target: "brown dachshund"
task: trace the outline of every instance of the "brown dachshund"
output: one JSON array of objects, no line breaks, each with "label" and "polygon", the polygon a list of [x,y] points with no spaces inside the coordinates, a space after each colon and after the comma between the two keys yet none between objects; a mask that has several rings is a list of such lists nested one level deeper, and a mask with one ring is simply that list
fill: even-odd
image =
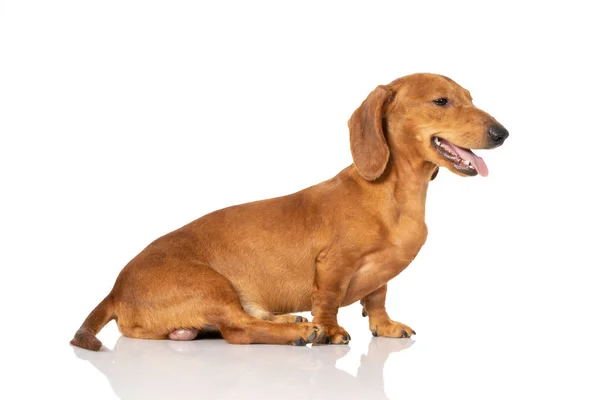
[{"label": "brown dachshund", "polygon": [[[116,318],[121,334],[134,338],[192,340],[203,330],[218,329],[229,343],[303,344],[314,342],[339,344],[349,342],[350,336],[337,322],[338,308],[360,301],[374,336],[409,337],[416,332],[406,325],[391,319],[385,309],[387,282],[408,266],[426,241],[425,202],[428,185],[442,165],[460,176],[488,175],[487,165],[469,149],[489,149],[502,145],[509,132],[491,116],[473,105],[470,93],[449,78],[431,74],[413,74],[375,88],[349,119],[351,149],[354,163],[329,180],[287,196],[230,207],[206,215],[154,241],[130,262],[120,273],[110,294],[92,311],[71,341],[72,345],[98,351],[102,344],[95,336],[104,325]],[[288,313],[310,311],[314,317],[312,322]]]}]

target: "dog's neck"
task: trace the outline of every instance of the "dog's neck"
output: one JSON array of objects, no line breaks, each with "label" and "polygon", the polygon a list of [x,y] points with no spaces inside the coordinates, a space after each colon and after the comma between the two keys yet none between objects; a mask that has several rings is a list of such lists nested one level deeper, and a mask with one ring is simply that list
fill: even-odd
[{"label": "dog's neck", "polygon": [[409,217],[415,220],[424,221],[425,213],[425,204],[428,185],[435,170],[438,166],[413,155],[405,154],[401,151],[392,151],[388,164],[382,175],[374,181],[366,181],[360,177],[358,171],[354,165],[352,167],[357,177],[365,184],[369,191],[381,194],[382,199],[387,199],[386,202],[395,209],[399,217]]},{"label": "dog's neck", "polygon": [[388,167],[386,169],[387,176],[382,176],[384,185],[392,191],[397,205],[405,212],[411,211],[424,215],[426,196],[429,183],[436,167],[433,163],[425,161],[416,162],[412,159],[397,153],[395,155],[391,155]]},{"label": "dog's neck", "polygon": [[394,196],[398,205],[406,209],[407,206],[418,206],[424,210],[428,185],[437,166],[433,163],[425,160],[419,153],[420,143],[416,135],[411,135],[408,131],[403,135],[395,137],[394,140],[388,140],[388,144],[390,149],[390,156],[387,167],[385,172],[386,176],[382,176],[383,180],[389,187],[393,187]]}]

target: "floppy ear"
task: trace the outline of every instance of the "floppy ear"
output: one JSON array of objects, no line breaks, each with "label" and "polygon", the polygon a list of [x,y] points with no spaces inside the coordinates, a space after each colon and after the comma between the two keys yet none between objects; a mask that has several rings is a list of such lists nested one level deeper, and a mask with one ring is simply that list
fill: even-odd
[{"label": "floppy ear", "polygon": [[370,181],[378,178],[383,172],[388,162],[390,153],[384,134],[384,111],[386,103],[392,96],[392,92],[384,86],[380,85],[372,91],[357,110],[352,115],[348,123],[349,127],[351,150],[354,163],[362,177]]}]

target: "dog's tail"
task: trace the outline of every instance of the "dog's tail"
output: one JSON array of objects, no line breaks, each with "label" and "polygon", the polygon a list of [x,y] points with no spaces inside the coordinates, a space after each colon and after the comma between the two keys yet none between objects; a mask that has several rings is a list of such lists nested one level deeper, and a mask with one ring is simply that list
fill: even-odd
[{"label": "dog's tail", "polygon": [[102,344],[95,336],[109,321],[115,318],[114,307],[112,296],[112,294],[110,294],[100,302],[98,306],[93,310],[85,320],[80,328],[75,334],[70,343],[75,346],[90,350],[97,351],[101,348]]}]

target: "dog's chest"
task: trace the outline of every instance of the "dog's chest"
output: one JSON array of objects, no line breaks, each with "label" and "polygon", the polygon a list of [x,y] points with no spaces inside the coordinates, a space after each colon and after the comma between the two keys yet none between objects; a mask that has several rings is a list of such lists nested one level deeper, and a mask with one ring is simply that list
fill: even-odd
[{"label": "dog's chest", "polygon": [[381,242],[359,261],[359,268],[355,271],[343,304],[350,304],[375,290],[397,275],[411,263],[424,243],[427,235],[427,228],[424,222],[406,219],[389,229],[386,239],[387,245],[382,246]]},{"label": "dog's chest", "polygon": [[389,239],[393,247],[395,247],[406,258],[410,260],[414,259],[426,240],[427,236],[427,227],[423,218],[408,216],[404,216],[390,229],[390,233]]}]

